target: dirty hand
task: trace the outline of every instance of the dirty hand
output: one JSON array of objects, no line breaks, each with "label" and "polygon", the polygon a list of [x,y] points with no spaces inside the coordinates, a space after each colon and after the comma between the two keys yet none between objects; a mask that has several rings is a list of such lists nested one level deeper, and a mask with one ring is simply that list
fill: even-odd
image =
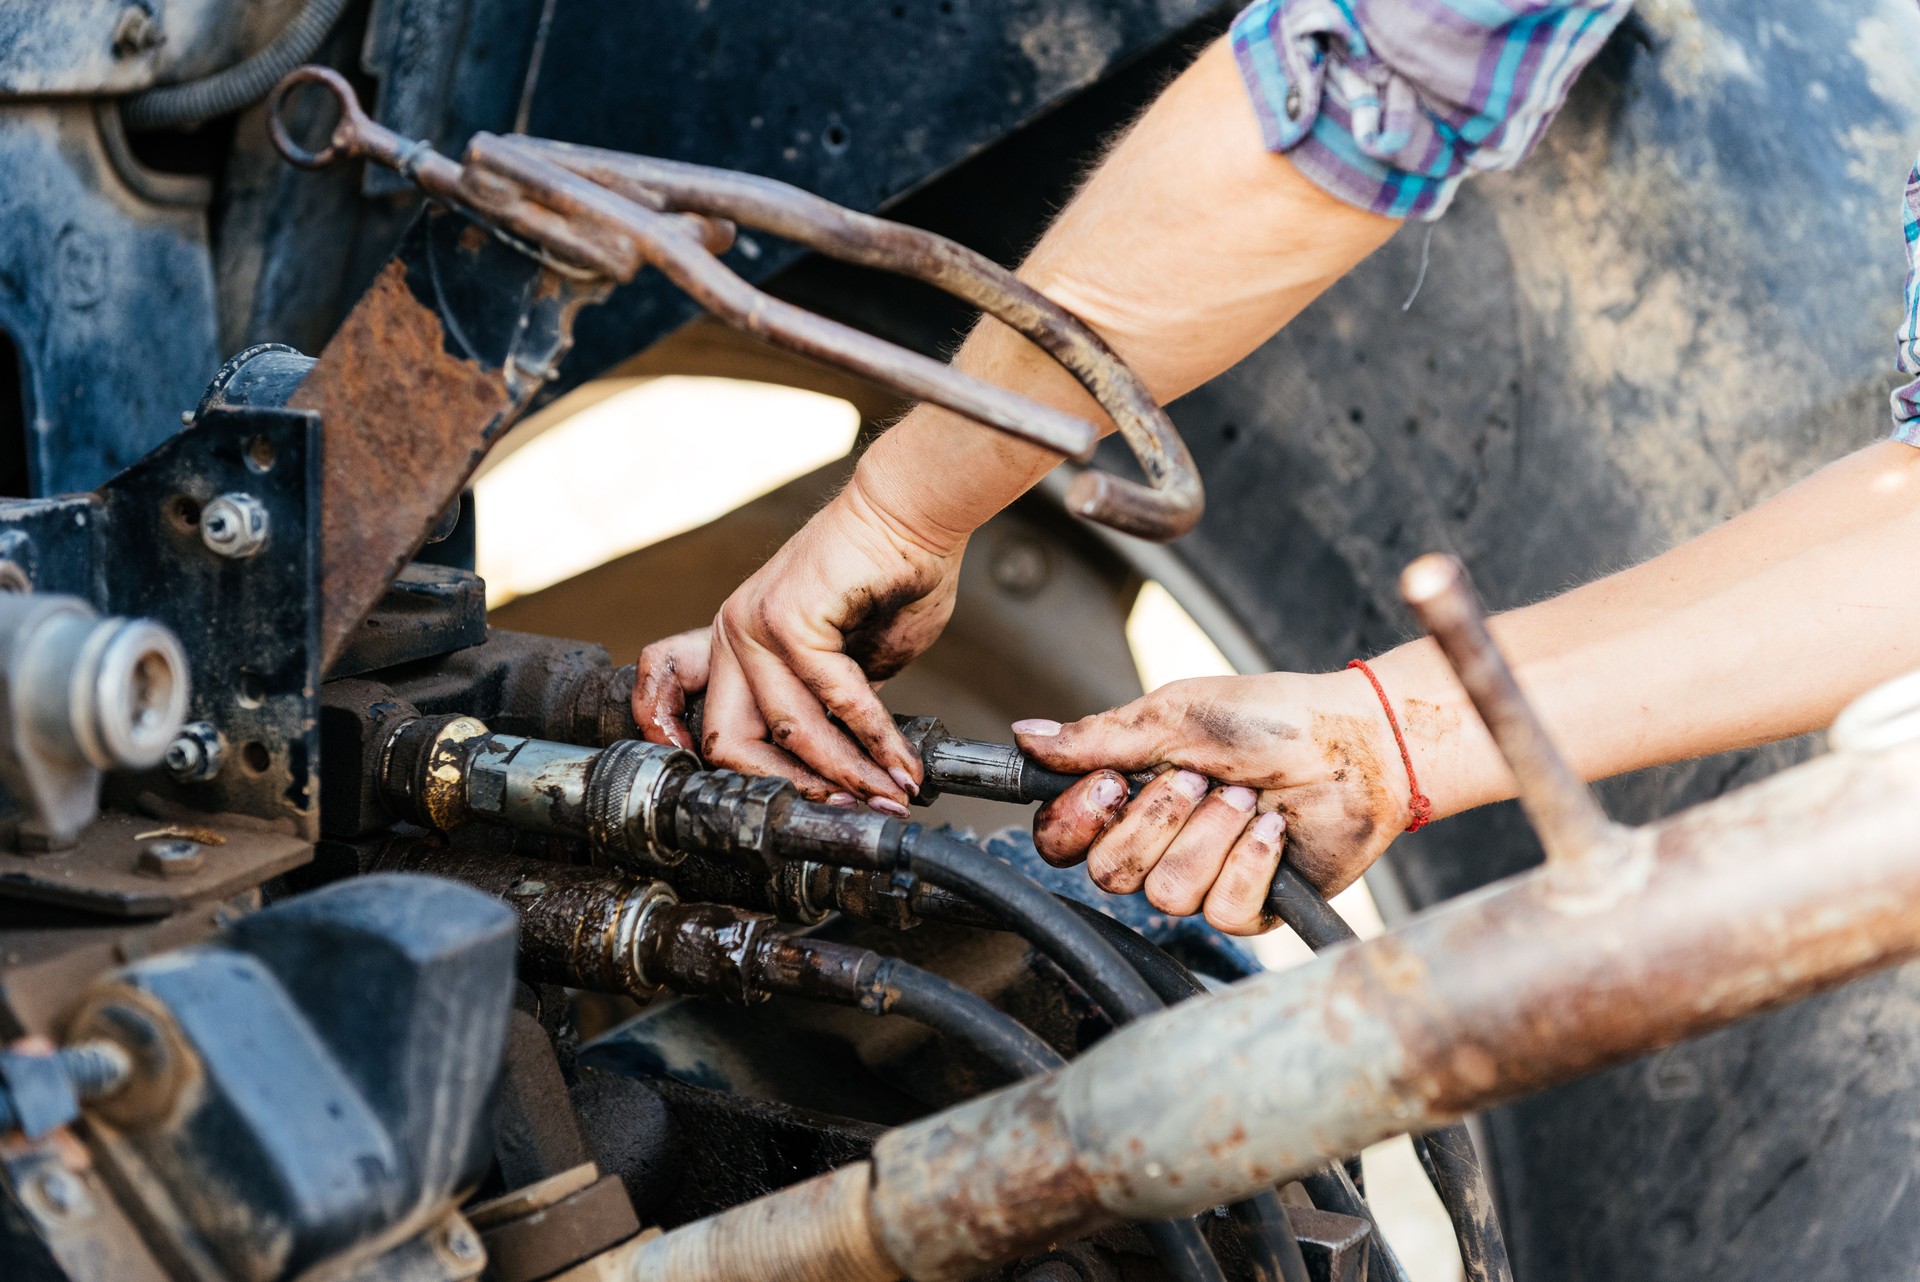
[{"label": "dirty hand", "polygon": [[[1014,724],[1020,748],[1058,772],[1093,772],[1037,813],[1033,832],[1040,854],[1058,867],[1086,860],[1092,881],[1111,893],[1144,891],[1152,905],[1175,916],[1204,911],[1207,921],[1228,934],[1254,934],[1268,928],[1264,899],[1283,851],[1312,883],[1330,894],[1351,884],[1408,824],[1406,776],[1375,694],[1357,671],[1323,675],[1276,674],[1177,681],[1118,709],[1063,726],[1043,720]],[[1127,803],[1123,772],[1170,765]]]},{"label": "dirty hand", "polygon": [[948,548],[925,547],[863,496],[857,478],[724,602],[711,628],[682,634],[649,645],[639,660],[634,696],[634,718],[646,740],[695,749],[683,721],[686,694],[707,691],[699,753],[711,764],[752,774],[786,776],[809,798],[851,804],[860,799],[886,813],[903,815],[922,774],[919,759],[899,734],[873,687],[905,666],[935,641],[951,614],[965,539]]}]

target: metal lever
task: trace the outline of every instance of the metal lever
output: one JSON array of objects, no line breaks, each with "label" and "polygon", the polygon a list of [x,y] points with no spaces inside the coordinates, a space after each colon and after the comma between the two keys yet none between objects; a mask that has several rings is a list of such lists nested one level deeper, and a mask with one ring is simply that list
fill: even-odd
[{"label": "metal lever", "polygon": [[[1138,379],[1084,323],[986,258],[939,236],[851,211],[790,186],[754,176],[520,137],[476,134],[460,164],[367,118],[345,78],[326,68],[307,65],[285,76],[268,101],[269,123],[276,146],[293,165],[316,169],[357,157],[390,167],[433,197],[468,211],[543,263],[624,283],[651,265],[723,321],[790,350],[830,363],[1085,463],[1100,433],[1092,423],[765,294],[735,275],[715,256],[730,244],[731,221],[760,228],[834,257],[918,278],[979,307],[1037,343],[1071,372],[1116,422],[1150,482],[1145,486],[1098,471],[1081,471],[1068,491],[1068,507],[1080,516],[1138,536],[1166,541],[1190,530],[1202,512],[1202,490],[1197,471],[1175,428]],[[341,115],[327,146],[315,153],[295,143],[283,118],[287,96],[300,84],[320,85],[336,100]]]}]

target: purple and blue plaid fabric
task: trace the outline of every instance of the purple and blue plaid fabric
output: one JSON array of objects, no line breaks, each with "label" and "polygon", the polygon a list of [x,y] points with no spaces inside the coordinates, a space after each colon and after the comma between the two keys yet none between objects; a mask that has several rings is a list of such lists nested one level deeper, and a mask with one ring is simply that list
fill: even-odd
[{"label": "purple and blue plaid fabric", "polygon": [[[1257,0],[1237,16],[1230,33],[1233,49],[1269,149],[1287,152],[1292,163],[1324,190],[1354,205],[1396,217],[1432,219],[1443,213],[1467,173],[1511,168],[1524,158],[1558,110],[1572,81],[1631,7],[1631,0]],[[1914,378],[1892,393],[1893,439],[1920,447],[1920,167],[1918,163],[1908,181],[1903,207],[1908,267],[1904,317],[1897,336],[1897,369]]]},{"label": "purple and blue plaid fabric", "polygon": [[[1920,375],[1920,161],[1908,177],[1903,199],[1902,211],[1908,265],[1903,318],[1897,333],[1896,363],[1900,373]],[[1893,440],[1920,447],[1920,377],[1894,390],[1891,398],[1894,423]]]},{"label": "purple and blue plaid fabric", "polygon": [[1459,181],[1469,172],[1511,168],[1525,156],[1563,101],[1569,85],[1632,5],[1628,0],[1259,0],[1235,19],[1230,38],[1269,148],[1282,152],[1316,184],[1347,202],[1395,217],[1433,219],[1445,210]]}]

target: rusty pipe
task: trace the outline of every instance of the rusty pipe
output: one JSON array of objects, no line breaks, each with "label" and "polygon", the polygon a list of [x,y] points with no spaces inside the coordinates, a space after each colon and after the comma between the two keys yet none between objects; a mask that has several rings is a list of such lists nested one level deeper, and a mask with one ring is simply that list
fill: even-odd
[{"label": "rusty pipe", "polygon": [[1586,783],[1574,772],[1520,690],[1513,673],[1489,632],[1485,613],[1462,564],[1454,557],[1435,553],[1419,557],[1406,568],[1400,581],[1403,597],[1445,655],[1518,783],[1519,800],[1545,849],[1550,883],[1558,893],[1579,897],[1607,893],[1612,883],[1634,875],[1636,848],[1623,828],[1607,819]]},{"label": "rusty pipe", "polygon": [[1631,834],[1648,852],[1645,878],[1605,902],[1569,908],[1542,868],[1433,910],[1382,936],[1334,950],[1298,969],[1258,976],[1118,1031],[1052,1079],[1013,1086],[890,1133],[875,1148],[872,1220],[887,1257],[902,1274],[928,1282],[962,1278],[1051,1242],[1127,1219],[1165,1219],[1245,1196],[1398,1133],[1424,1130],[1658,1049],[1920,954],[1920,837],[1909,817],[1920,790],[1920,740],[1869,751],[1838,751]]}]

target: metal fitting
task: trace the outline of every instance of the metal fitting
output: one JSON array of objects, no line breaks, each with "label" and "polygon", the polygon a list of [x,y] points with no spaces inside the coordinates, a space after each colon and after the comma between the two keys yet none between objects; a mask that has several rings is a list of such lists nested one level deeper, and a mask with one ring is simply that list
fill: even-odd
[{"label": "metal fitting", "polygon": [[163,761],[168,771],[177,781],[185,783],[202,782],[216,777],[225,764],[227,747],[225,738],[211,722],[194,720],[182,726],[179,734],[166,749]]},{"label": "metal fitting", "polygon": [[458,827],[470,817],[467,782],[471,744],[490,735],[487,726],[476,718],[461,716],[411,718],[397,726],[382,749],[380,772],[383,794],[395,812],[445,832]]},{"label": "metal fitting", "polygon": [[186,840],[163,840],[151,842],[143,848],[137,858],[136,871],[145,875],[167,878],[178,878],[194,875],[205,867],[205,854],[199,843]]},{"label": "metal fitting", "polygon": [[100,618],[84,600],[66,596],[0,593],[0,778],[31,813],[21,830],[24,845],[64,849],[96,812],[100,772],[112,769],[143,770],[158,765],[181,728],[188,704],[188,665],[183,649],[169,628],[149,619]]},{"label": "metal fitting", "polygon": [[466,747],[466,804],[470,817],[527,832],[576,837],[587,831],[588,778],[600,754],[591,748],[511,735],[487,735]]},{"label": "metal fitting", "polygon": [[201,514],[200,527],[203,542],[215,554],[232,559],[243,559],[253,556],[266,546],[269,533],[269,516],[266,508],[257,498],[242,492],[230,492],[218,496],[206,505]]},{"label": "metal fitting", "polygon": [[631,739],[619,741],[601,752],[589,776],[586,803],[587,834],[594,850],[623,865],[673,866],[684,858],[684,851],[665,844],[660,819],[669,799],[669,785],[682,782],[698,771],[699,761],[685,750]]}]

